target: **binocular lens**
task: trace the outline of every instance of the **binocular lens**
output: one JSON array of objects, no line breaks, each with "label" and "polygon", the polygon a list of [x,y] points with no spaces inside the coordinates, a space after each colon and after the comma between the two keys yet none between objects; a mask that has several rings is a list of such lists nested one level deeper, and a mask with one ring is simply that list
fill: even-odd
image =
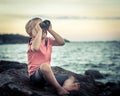
[{"label": "binocular lens", "polygon": [[48,29],[50,25],[50,21],[49,20],[45,20],[39,24],[42,29],[47,30],[48,30]]}]

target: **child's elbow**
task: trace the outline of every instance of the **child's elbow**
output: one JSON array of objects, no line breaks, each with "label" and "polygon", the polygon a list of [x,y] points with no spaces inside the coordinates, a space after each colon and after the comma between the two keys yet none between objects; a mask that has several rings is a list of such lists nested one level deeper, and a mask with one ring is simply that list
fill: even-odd
[{"label": "child's elbow", "polygon": [[30,49],[34,52],[36,52],[40,50],[40,48],[38,47],[33,47]]},{"label": "child's elbow", "polygon": [[40,50],[38,48],[34,48],[33,51],[36,52]]},{"label": "child's elbow", "polygon": [[65,41],[64,41],[60,43],[61,46],[65,45]]}]

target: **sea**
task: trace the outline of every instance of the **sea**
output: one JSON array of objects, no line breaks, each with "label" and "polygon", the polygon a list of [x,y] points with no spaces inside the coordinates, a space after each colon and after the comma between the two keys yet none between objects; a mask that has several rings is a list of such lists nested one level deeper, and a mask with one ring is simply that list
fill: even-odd
[{"label": "sea", "polygon": [[[101,81],[106,82],[110,81],[111,82],[120,82],[120,41],[100,41],[92,42],[88,41],[90,42],[73,42],[67,43],[63,46],[54,46],[53,48],[51,64],[53,66],[58,66],[63,68],[64,69],[80,74],[84,75],[85,71],[88,70],[96,70],[103,74],[104,74],[105,78],[103,79],[101,79]],[[12,61],[16,61],[22,63],[26,63],[27,65],[27,44],[3,44],[1,45],[0,46],[0,60]]]}]

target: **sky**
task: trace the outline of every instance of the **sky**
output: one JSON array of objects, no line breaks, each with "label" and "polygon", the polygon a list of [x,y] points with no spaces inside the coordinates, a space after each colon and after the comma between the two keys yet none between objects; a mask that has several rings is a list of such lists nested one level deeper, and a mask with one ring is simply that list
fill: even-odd
[{"label": "sky", "polygon": [[62,36],[67,39],[71,41],[103,41],[120,40],[120,0],[0,0],[0,34],[10,33],[15,34],[19,34],[23,35],[28,36],[25,31],[25,25],[28,21],[29,20],[34,17],[40,17],[44,20],[45,19],[49,19],[52,23],[53,29]]}]

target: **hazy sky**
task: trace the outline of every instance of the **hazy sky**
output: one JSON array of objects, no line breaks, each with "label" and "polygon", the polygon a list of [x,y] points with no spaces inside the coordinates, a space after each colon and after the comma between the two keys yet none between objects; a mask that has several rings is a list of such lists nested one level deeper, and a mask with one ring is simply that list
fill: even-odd
[{"label": "hazy sky", "polygon": [[53,29],[65,38],[66,38],[72,41],[86,41],[93,40],[91,41],[98,40],[120,40],[120,0],[0,0],[0,33],[16,33],[24,35],[27,35],[24,28],[27,21],[32,18],[38,16],[44,19],[50,19],[53,24]]}]

